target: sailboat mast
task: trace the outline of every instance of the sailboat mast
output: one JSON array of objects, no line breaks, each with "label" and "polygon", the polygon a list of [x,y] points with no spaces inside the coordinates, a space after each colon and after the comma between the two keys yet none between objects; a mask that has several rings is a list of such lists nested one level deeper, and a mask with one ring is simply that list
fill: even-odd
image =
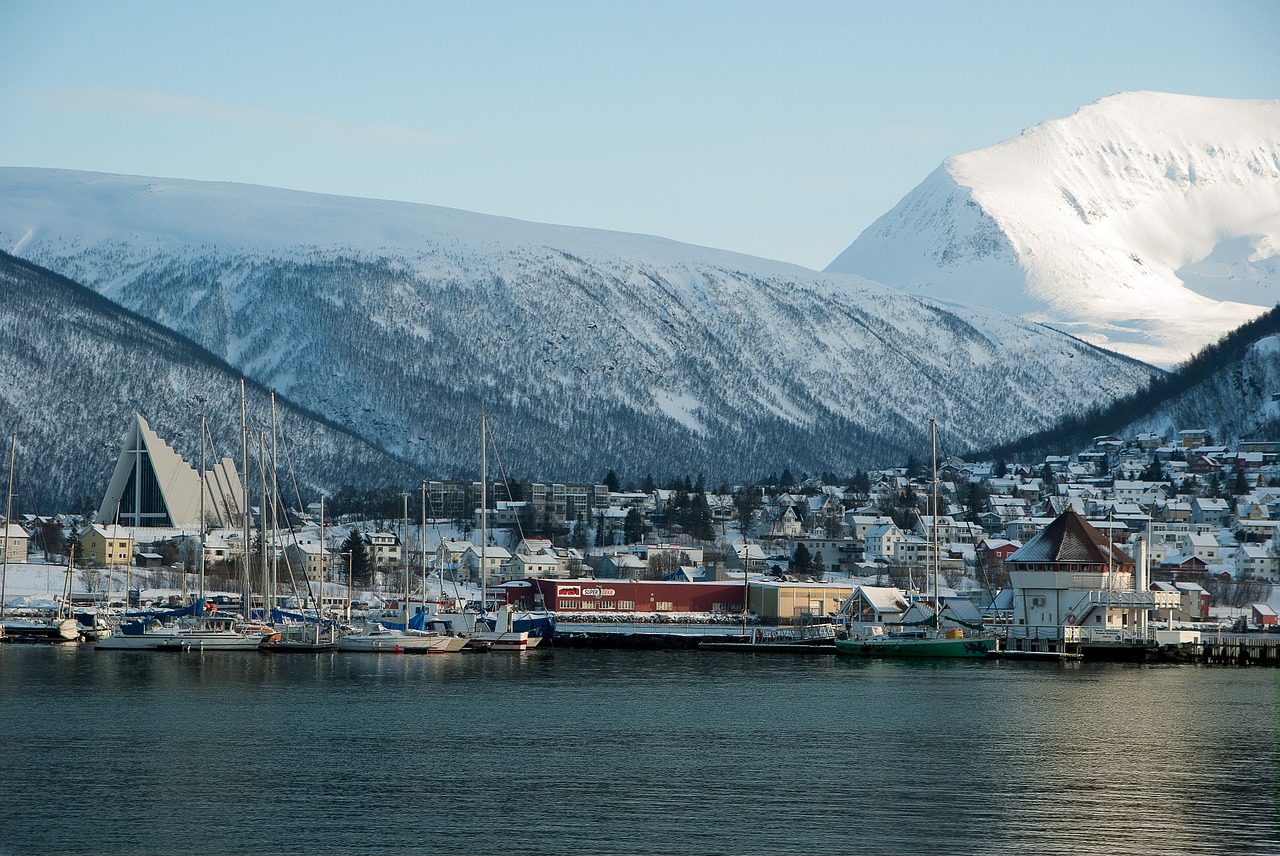
[{"label": "sailboat mast", "polygon": [[[14,471],[16,457],[16,433],[12,436],[9,466],[8,487],[6,498],[4,543],[2,564],[0,564],[0,622],[5,617],[6,611],[5,602],[7,598],[7,570],[9,547],[8,528],[10,524],[12,509]],[[3,627],[0,625],[0,635],[3,635]]]},{"label": "sailboat mast", "polygon": [[937,441],[937,433],[936,420],[931,419],[930,424],[932,452],[932,483],[931,487],[932,519],[933,575],[935,636],[940,630],[940,617],[941,607],[939,595],[939,581],[940,547],[938,537],[938,519],[939,515],[938,502]]},{"label": "sailboat mast", "polygon": [[485,614],[487,598],[487,416],[482,402],[481,441],[481,534],[480,567],[481,589],[480,613],[482,618]]},{"label": "sailboat mast", "polygon": [[422,609],[426,609],[426,478],[422,482],[422,529],[417,535],[421,546],[422,582]]},{"label": "sailboat mast", "polygon": [[410,578],[408,560],[408,505],[409,493],[402,494],[403,508],[402,567],[404,578],[403,616],[405,632],[409,630],[409,600],[411,588],[409,578]]},{"label": "sailboat mast", "polygon": [[[275,528],[268,529],[267,509],[268,487],[267,478],[265,432],[260,432],[259,437],[260,485],[261,504],[259,521],[260,545],[262,557],[261,572],[261,583],[263,595],[263,618],[267,623],[271,622],[272,597],[273,593],[269,578],[269,556],[267,538],[267,531],[275,532]],[[273,494],[272,513],[275,507]]]},{"label": "sailboat mast", "polygon": [[[273,499],[272,509],[273,531],[279,532],[279,523],[278,519],[279,503],[277,444],[277,421],[274,391],[271,391],[271,474],[270,478],[271,492]],[[279,587],[276,564],[273,556],[273,560],[271,564],[269,590],[271,594],[271,602],[274,606],[276,592]],[[300,513],[304,510],[299,508]]]},{"label": "sailboat mast", "polygon": [[205,454],[206,419],[202,412],[200,420],[200,493],[198,535],[199,556],[198,561],[198,588],[199,606],[196,613],[203,618],[204,613],[205,593],[205,552],[204,548],[205,526],[206,463]]},{"label": "sailboat mast", "polygon": [[245,382],[243,378],[240,383],[242,431],[242,462],[244,471],[241,476],[242,488],[241,514],[242,522],[242,595],[241,599],[243,615],[246,620],[250,619],[251,605],[250,564],[250,504],[249,471],[250,467],[249,456],[246,395],[245,390]]},{"label": "sailboat mast", "polygon": [[[323,491],[320,495],[320,524],[319,528],[320,538],[319,552],[320,560],[318,564],[320,569],[318,573],[320,577],[320,594],[323,594],[323,584],[324,570],[327,560],[325,533],[325,496]],[[321,608],[321,598],[313,595],[317,617],[322,617]],[[350,582],[348,588],[348,605],[347,609],[349,622],[350,606]],[[310,590],[309,571],[307,577],[308,590]],[[350,553],[348,564],[350,568]]]}]

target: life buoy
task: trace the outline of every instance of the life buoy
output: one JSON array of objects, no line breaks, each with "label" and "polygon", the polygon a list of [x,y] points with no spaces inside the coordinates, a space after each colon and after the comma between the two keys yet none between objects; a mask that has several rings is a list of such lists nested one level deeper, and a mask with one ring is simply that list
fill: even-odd
[{"label": "life buoy", "polygon": [[1076,621],[1076,617],[1073,613],[1067,615],[1066,620],[1067,625],[1075,625]]}]

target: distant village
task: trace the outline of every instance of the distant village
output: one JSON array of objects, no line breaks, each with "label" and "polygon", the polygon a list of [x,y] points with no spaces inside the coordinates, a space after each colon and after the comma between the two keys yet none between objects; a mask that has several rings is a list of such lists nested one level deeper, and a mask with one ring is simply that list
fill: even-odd
[{"label": "distant village", "polygon": [[[251,507],[248,522],[240,512],[240,477],[229,458],[214,464],[204,480],[137,416],[96,520],[24,515],[6,527],[6,562],[22,563],[35,551],[64,564],[70,554],[78,571],[77,589],[101,588],[103,570],[130,566],[137,587],[178,589],[203,558],[211,590],[238,591],[246,552],[252,569],[268,565],[304,581],[324,579],[326,599],[402,588],[406,570],[428,569],[457,584],[529,586],[531,581],[584,580],[742,581],[744,568],[761,583],[805,588],[802,610],[774,599],[777,622],[788,623],[797,612],[826,613],[847,599],[856,583],[924,592],[935,569],[947,591],[987,608],[1010,583],[1004,561],[1070,508],[1132,557],[1136,540],[1144,540],[1151,585],[1183,596],[1182,619],[1207,621],[1213,608],[1269,625],[1271,586],[1280,579],[1280,441],[1241,442],[1235,449],[1215,444],[1206,430],[1099,437],[1084,451],[1016,464],[940,459],[936,487],[927,466],[918,463],[860,474],[845,485],[786,473],[770,484],[708,489],[702,481],[623,488],[611,472],[601,484],[491,483],[485,520],[481,520],[479,481],[428,481],[400,498],[399,516],[323,515],[321,501],[290,509]],[[590,613],[644,611],[623,596],[562,598],[544,587],[548,607]],[[741,599],[702,606],[703,611],[742,609]],[[813,596],[813,586],[836,589],[831,595]]]}]

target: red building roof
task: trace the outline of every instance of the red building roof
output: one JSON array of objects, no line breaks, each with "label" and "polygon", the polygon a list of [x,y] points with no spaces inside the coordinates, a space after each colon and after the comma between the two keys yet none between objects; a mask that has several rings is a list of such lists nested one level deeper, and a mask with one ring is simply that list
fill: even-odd
[{"label": "red building roof", "polygon": [[1113,544],[1108,537],[1091,525],[1071,507],[1005,560],[1010,563],[1053,565],[1063,563],[1089,564],[1109,567],[1116,572],[1133,572],[1134,560]]}]

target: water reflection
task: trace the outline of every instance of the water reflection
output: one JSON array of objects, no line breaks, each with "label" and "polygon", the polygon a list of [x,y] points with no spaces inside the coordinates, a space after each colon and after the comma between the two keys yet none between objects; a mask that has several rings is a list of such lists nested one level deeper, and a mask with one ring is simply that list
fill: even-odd
[{"label": "water reflection", "polygon": [[841,853],[858,852],[1253,853],[1275,848],[1275,673],[1261,670],[992,663],[936,663],[671,652],[548,651],[487,656],[97,652],[85,648],[0,647],[0,790],[0,853],[43,852],[92,832],[93,853],[279,853]]}]

